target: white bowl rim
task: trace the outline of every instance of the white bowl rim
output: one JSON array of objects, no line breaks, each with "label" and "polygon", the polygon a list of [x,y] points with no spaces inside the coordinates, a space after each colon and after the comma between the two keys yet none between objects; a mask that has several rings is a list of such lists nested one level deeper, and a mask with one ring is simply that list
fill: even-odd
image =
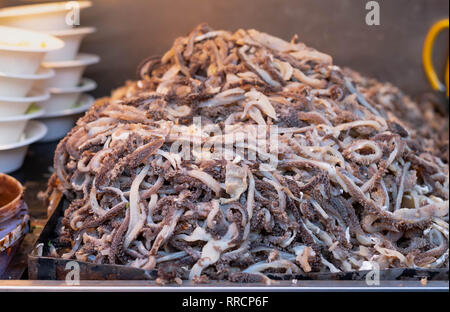
[{"label": "white bowl rim", "polygon": [[0,117],[0,123],[8,122],[21,121],[28,120],[40,117],[44,115],[45,114],[45,110],[39,106],[39,110],[33,113],[28,114],[24,114],[6,117]]},{"label": "white bowl rim", "polygon": [[46,33],[53,36],[60,37],[68,37],[78,35],[85,35],[95,33],[98,29],[94,27],[78,27],[74,28],[65,30],[47,31]]},{"label": "white bowl rim", "polygon": [[[46,135],[48,130],[46,126],[41,122],[35,120],[31,120],[27,125],[25,130],[24,132],[25,134],[29,134],[25,139],[18,142],[9,144],[3,145],[0,146],[0,151],[12,150],[20,148],[31,144],[40,140]],[[29,132],[33,131],[33,133]]]},{"label": "white bowl rim", "polygon": [[0,33],[2,29],[8,31],[13,31],[19,34],[21,33],[30,36],[36,37],[40,37],[49,43],[49,47],[43,48],[37,48],[7,46],[0,45],[0,51],[26,52],[33,53],[43,53],[58,50],[64,47],[65,43],[60,39],[56,37],[49,35],[45,33],[27,30],[19,28],[3,26],[0,26]]},{"label": "white bowl rim", "polygon": [[51,78],[55,76],[55,71],[53,70],[54,69],[41,67],[42,68],[39,68],[36,74],[12,74],[0,72],[0,77],[15,79],[32,80],[42,80]]},{"label": "white bowl rim", "polygon": [[[63,2],[57,2],[34,4],[24,5],[18,6],[8,7],[0,9],[0,18],[15,17],[21,16],[36,15],[59,12],[63,12],[68,11],[65,6],[72,1],[65,1]],[[92,6],[92,1],[75,1],[80,5],[80,9],[88,8]]]},{"label": "white bowl rim", "polygon": [[79,53],[75,58],[74,60],[65,61],[43,62],[42,65],[43,66],[47,68],[65,68],[76,67],[87,66],[96,64],[100,62],[100,58],[98,55],[83,53]]},{"label": "white bowl rim", "polygon": [[[49,100],[51,96],[50,92],[46,90],[40,90],[35,89],[31,90],[30,95],[26,97],[6,97],[0,96],[0,101],[5,102],[27,103],[30,103],[41,102]],[[0,117],[0,122],[2,119],[2,117]]]},{"label": "white bowl rim", "polygon": [[53,112],[47,113],[40,117],[38,118],[43,119],[48,119],[62,117],[74,115],[82,113],[86,111],[92,106],[95,101],[94,97],[88,94],[82,94],[81,98],[80,99],[81,105],[71,108],[60,111]]},{"label": "white bowl rim", "polygon": [[80,83],[82,84],[82,85],[78,87],[64,88],[51,88],[47,89],[49,90],[51,94],[66,94],[79,93],[92,91],[96,89],[97,88],[97,84],[94,80],[87,78],[83,78]]}]

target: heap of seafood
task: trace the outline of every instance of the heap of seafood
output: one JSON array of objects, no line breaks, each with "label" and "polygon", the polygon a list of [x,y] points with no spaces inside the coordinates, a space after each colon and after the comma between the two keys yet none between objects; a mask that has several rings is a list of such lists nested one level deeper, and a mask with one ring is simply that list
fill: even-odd
[{"label": "heap of seafood", "polygon": [[448,266],[449,196],[448,139],[448,118],[435,111],[423,113],[418,105],[393,86],[365,78],[353,71],[335,66],[331,57],[304,45],[295,37],[289,42],[255,30],[217,31],[202,23],[186,37],[178,37],[165,55],[146,59],[139,68],[140,80],[131,82],[95,104],[59,144],[55,153],[54,171],[46,194],[50,201],[62,193],[70,202],[61,221],[58,241],[53,243],[51,252],[54,256],[101,264],[119,264],[147,270],[157,270],[159,278],[166,281],[188,278],[197,282],[227,279],[233,281],[267,280],[267,273],[302,274],[312,272],[335,272],[396,268],[440,268]]}]

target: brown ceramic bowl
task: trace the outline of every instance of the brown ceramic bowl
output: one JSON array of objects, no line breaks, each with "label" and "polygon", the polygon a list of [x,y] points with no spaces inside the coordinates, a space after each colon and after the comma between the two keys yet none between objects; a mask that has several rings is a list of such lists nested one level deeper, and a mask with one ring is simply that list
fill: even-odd
[{"label": "brown ceramic bowl", "polygon": [[8,175],[0,173],[0,223],[4,222],[16,216],[21,208],[21,203],[24,189],[20,182]]},{"label": "brown ceramic bowl", "polygon": [[4,222],[0,222],[0,279],[7,279],[10,277],[6,275],[5,276],[4,272],[14,256],[16,252],[20,249],[21,243],[25,234],[29,231],[29,219],[28,210],[26,205],[24,201],[19,201],[21,202],[20,207],[21,207],[19,213],[12,218]]}]

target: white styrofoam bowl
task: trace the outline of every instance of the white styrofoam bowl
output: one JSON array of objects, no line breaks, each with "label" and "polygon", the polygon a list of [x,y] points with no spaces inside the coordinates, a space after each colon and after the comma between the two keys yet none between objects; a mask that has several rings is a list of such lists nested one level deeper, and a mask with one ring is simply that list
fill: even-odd
[{"label": "white styrofoam bowl", "polygon": [[55,72],[55,76],[52,78],[45,81],[40,82],[37,86],[41,89],[68,88],[72,88],[78,86],[85,70],[87,66],[95,64],[100,61],[100,57],[95,55],[87,54],[79,54],[75,59],[70,61],[52,62],[45,62],[41,64],[45,68],[53,69]]},{"label": "white styrofoam bowl", "polygon": [[68,29],[72,28],[72,25],[66,21],[66,17],[73,17],[71,13],[76,11],[70,3],[77,2],[80,10],[93,6],[90,1],[70,1],[68,2],[58,2],[17,6],[0,9],[0,24],[15,27],[39,31],[48,31]]},{"label": "white styrofoam bowl", "polygon": [[[40,68],[36,74],[32,75],[5,74],[0,72],[0,98],[5,97],[26,97],[29,93],[33,86],[36,82],[52,78],[55,74],[54,70],[48,69]],[[0,116],[1,114],[1,107],[0,109]]]},{"label": "white styrofoam bowl", "polygon": [[50,52],[45,56],[44,61],[47,62],[57,62],[73,60],[75,59],[79,51],[80,46],[84,37],[95,32],[97,28],[91,27],[85,27],[81,28],[75,28],[66,30],[58,31],[52,31],[47,33],[60,39],[64,42],[65,46],[61,49],[56,51]]},{"label": "white styrofoam bowl", "polygon": [[46,34],[8,27],[0,26],[0,72],[4,74],[35,74],[39,68],[40,64],[48,52],[63,48],[64,44],[62,40]]},{"label": "white styrofoam bowl", "polygon": [[84,78],[81,83],[79,87],[67,88],[62,89],[54,88],[49,89],[51,96],[48,100],[41,103],[40,106],[44,108],[48,114],[56,112],[60,112],[64,110],[70,109],[77,105],[79,102],[81,94],[85,92],[89,92],[95,90],[97,86],[96,82],[90,79]]},{"label": "white styrofoam bowl", "polygon": [[85,112],[94,104],[95,100],[92,96],[86,94],[82,94],[80,100],[79,105],[76,107],[57,112],[50,112],[39,118],[38,120],[45,124],[48,129],[47,134],[39,142],[51,142],[56,141],[64,137],[74,126],[78,118]]},{"label": "white styrofoam bowl", "polygon": [[35,90],[37,89],[31,91],[27,97],[8,97],[0,96],[0,119],[10,117],[22,115],[26,112],[30,105],[34,103],[39,103],[50,100],[50,93],[47,91]]},{"label": "white styrofoam bowl", "polygon": [[4,117],[0,117],[0,146],[16,143],[20,141],[24,131],[29,121],[32,119],[40,117],[44,115],[44,111],[41,107],[39,110],[33,113],[25,114],[16,116]]},{"label": "white styrofoam bowl", "polygon": [[11,144],[0,145],[0,172],[5,173],[9,173],[19,169],[22,165],[29,145],[40,140],[47,134],[47,128],[43,123],[33,120],[28,123],[24,132],[24,139],[19,142]]}]

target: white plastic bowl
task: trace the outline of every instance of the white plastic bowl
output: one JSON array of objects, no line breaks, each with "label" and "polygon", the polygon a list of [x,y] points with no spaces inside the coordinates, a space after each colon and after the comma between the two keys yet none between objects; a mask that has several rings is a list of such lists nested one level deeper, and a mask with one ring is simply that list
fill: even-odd
[{"label": "white plastic bowl", "polygon": [[43,61],[50,62],[56,62],[74,60],[78,53],[81,44],[84,37],[95,32],[97,30],[93,27],[85,27],[83,28],[76,28],[67,30],[59,31],[54,31],[47,33],[58,38],[62,40],[65,44],[64,48],[59,50],[48,53]]},{"label": "white plastic bowl", "polygon": [[11,144],[4,145],[0,145],[0,172],[7,173],[13,172],[21,167],[23,163],[29,145],[40,140],[47,134],[47,130],[46,126],[42,123],[37,121],[32,120],[28,124],[25,130],[24,135],[25,138],[19,142]]},{"label": "white plastic bowl", "polygon": [[75,59],[70,61],[54,62],[45,62],[41,65],[45,68],[53,69],[55,72],[55,76],[52,78],[42,82],[38,84],[39,89],[60,88],[72,88],[78,86],[85,70],[87,66],[92,65],[97,63],[101,60],[98,56],[89,54],[79,54]]},{"label": "white plastic bowl", "polygon": [[64,110],[73,108],[79,102],[81,94],[85,92],[89,92],[95,90],[97,86],[96,82],[90,79],[84,78],[81,83],[79,87],[67,88],[51,88],[49,89],[51,96],[49,100],[42,102],[41,106],[46,110],[47,114],[56,112],[60,112]]},{"label": "white plastic bowl", "polygon": [[[70,2],[52,2],[54,3],[35,4],[11,7],[0,9],[0,24],[21,28],[34,30],[37,31],[47,31],[68,29],[72,28],[72,25],[66,22],[66,17],[70,14],[74,6],[70,6]],[[80,9],[84,9],[92,6],[91,1],[77,1]]]},{"label": "white plastic bowl", "polygon": [[46,34],[7,27],[0,26],[0,72],[4,74],[23,74],[27,75],[36,73],[46,53],[63,48],[64,42],[59,39]]},{"label": "white plastic bowl", "polygon": [[[18,75],[4,74],[0,72],[0,97],[26,97],[29,93],[33,86],[36,82],[48,79],[54,77],[55,73],[52,69],[48,69],[40,68],[36,74],[32,75]],[[1,107],[0,110],[0,115],[2,115],[1,112]]]},{"label": "white plastic bowl", "polygon": [[20,115],[16,116],[6,117],[0,117],[0,146],[12,144],[19,142],[29,121],[32,119],[40,117],[45,114],[42,108],[38,111],[33,113]]},{"label": "white plastic bowl", "polygon": [[91,95],[83,94],[80,99],[80,104],[76,107],[57,112],[47,113],[38,120],[45,124],[48,129],[47,134],[39,142],[51,142],[56,141],[64,137],[74,126],[78,118],[85,112],[94,104],[95,100]]},{"label": "white plastic bowl", "polygon": [[50,94],[48,91],[32,90],[28,97],[6,97],[0,96],[0,120],[3,118],[22,115],[26,112],[30,105],[34,103],[39,103],[50,100]]}]

